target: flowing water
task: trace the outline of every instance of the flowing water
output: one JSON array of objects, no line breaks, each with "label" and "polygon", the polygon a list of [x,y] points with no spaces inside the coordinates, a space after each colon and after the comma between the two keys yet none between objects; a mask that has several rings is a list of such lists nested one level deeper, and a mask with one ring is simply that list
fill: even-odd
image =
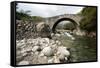
[{"label": "flowing water", "polygon": [[97,56],[97,52],[96,54],[97,50],[96,43],[96,39],[84,36],[74,36],[75,38],[75,40],[73,40],[67,37],[68,36],[64,36],[61,38],[60,39],[63,45],[69,48],[70,48],[71,55],[70,58],[70,62],[78,62],[91,61],[96,61],[97,57],[96,59]]}]

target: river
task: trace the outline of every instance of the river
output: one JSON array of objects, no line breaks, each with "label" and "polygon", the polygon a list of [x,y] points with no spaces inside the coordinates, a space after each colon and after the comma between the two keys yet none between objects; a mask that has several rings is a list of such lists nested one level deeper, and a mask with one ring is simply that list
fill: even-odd
[{"label": "river", "polygon": [[60,40],[64,46],[69,47],[67,48],[71,48],[69,49],[71,53],[70,60],[69,62],[78,62],[91,61],[96,61],[97,57],[96,59],[97,55],[97,52],[96,39],[85,36],[74,36],[75,38],[75,40],[73,40],[67,37],[68,36],[64,36],[60,38]]}]

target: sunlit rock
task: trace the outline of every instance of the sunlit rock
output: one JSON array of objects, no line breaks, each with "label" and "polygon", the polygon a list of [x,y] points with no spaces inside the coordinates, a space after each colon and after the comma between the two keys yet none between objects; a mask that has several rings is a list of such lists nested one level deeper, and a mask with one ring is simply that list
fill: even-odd
[{"label": "sunlit rock", "polygon": [[56,44],[59,45],[61,45],[61,42],[57,40],[56,39]]},{"label": "sunlit rock", "polygon": [[56,56],[52,57],[54,58],[54,63],[60,63],[60,61],[58,57]]},{"label": "sunlit rock", "polygon": [[54,33],[51,33],[51,37],[55,36],[54,35]]},{"label": "sunlit rock", "polygon": [[33,54],[38,55],[39,55],[39,52],[37,51]]},{"label": "sunlit rock", "polygon": [[73,40],[75,40],[75,37],[74,37],[70,34],[67,32],[63,33]]},{"label": "sunlit rock", "polygon": [[68,61],[68,59],[69,58],[65,57],[65,60]]},{"label": "sunlit rock", "polygon": [[17,47],[21,47],[21,46],[25,45],[25,39],[21,40],[20,40],[15,43],[17,43]]},{"label": "sunlit rock", "polygon": [[65,58],[66,57],[62,54],[61,54],[58,56],[59,60],[64,60]]},{"label": "sunlit rock", "polygon": [[[61,42],[62,41],[47,38],[43,38],[39,37],[34,39],[29,39],[17,40],[16,43],[18,43],[18,46],[16,47],[17,51],[17,55],[16,59],[17,57],[17,61],[19,64],[23,64],[24,65],[29,63],[32,64],[37,64],[52,63],[61,63],[62,61],[61,60],[65,61],[69,60],[67,58],[69,57],[70,53],[67,49],[67,47],[64,47]],[[24,62],[25,60],[25,64]]]},{"label": "sunlit rock", "polygon": [[56,37],[60,37],[62,35],[58,34],[55,34]]},{"label": "sunlit rock", "polygon": [[70,54],[70,52],[65,48],[67,47],[61,47],[63,46],[59,47],[58,48],[58,54],[60,54],[68,57]]},{"label": "sunlit rock", "polygon": [[54,59],[52,58],[48,60],[48,63],[53,63]]},{"label": "sunlit rock", "polygon": [[44,52],[44,55],[48,56],[52,56],[54,52],[53,51],[50,46],[46,47],[45,47],[42,52],[43,54]]},{"label": "sunlit rock", "polygon": [[37,50],[41,48],[38,46],[34,46],[32,49],[33,52],[37,51]]},{"label": "sunlit rock", "polygon": [[45,64],[43,63],[48,63],[48,59],[47,56],[43,56],[41,57],[42,56],[38,57],[38,63]]},{"label": "sunlit rock", "polygon": [[17,64],[19,65],[29,65],[29,62],[27,61],[22,61]]},{"label": "sunlit rock", "polygon": [[43,38],[44,41],[48,44],[49,44],[49,38]]},{"label": "sunlit rock", "polygon": [[44,53],[41,52],[39,55],[40,57],[44,56]]}]

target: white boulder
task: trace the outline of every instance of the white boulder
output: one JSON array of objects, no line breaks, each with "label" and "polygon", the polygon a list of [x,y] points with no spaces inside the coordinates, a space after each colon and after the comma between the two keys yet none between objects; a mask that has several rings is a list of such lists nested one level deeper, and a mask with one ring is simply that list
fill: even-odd
[{"label": "white boulder", "polygon": [[50,46],[47,47],[45,47],[42,51],[43,54],[47,56],[49,56],[53,55],[54,51],[53,53],[53,48],[52,50]]},{"label": "white boulder", "polygon": [[30,63],[27,61],[22,61],[17,64],[19,65],[28,65]]},{"label": "white boulder", "polygon": [[70,54],[70,53],[67,49],[66,47],[61,46],[59,47],[58,48],[58,54],[60,54],[68,57]]}]

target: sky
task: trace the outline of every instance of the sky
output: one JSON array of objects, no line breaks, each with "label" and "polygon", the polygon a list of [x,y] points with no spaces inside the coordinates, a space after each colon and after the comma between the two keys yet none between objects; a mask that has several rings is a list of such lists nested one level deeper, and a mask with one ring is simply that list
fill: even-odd
[{"label": "sky", "polygon": [[61,6],[57,5],[52,5],[40,4],[36,4],[22,3],[18,3],[17,7],[18,7],[17,11],[21,11],[22,10],[27,11],[31,11],[29,14],[32,16],[37,16],[46,17],[50,17],[64,14],[75,14],[81,11],[84,7],[76,6],[65,6],[59,5]]}]

